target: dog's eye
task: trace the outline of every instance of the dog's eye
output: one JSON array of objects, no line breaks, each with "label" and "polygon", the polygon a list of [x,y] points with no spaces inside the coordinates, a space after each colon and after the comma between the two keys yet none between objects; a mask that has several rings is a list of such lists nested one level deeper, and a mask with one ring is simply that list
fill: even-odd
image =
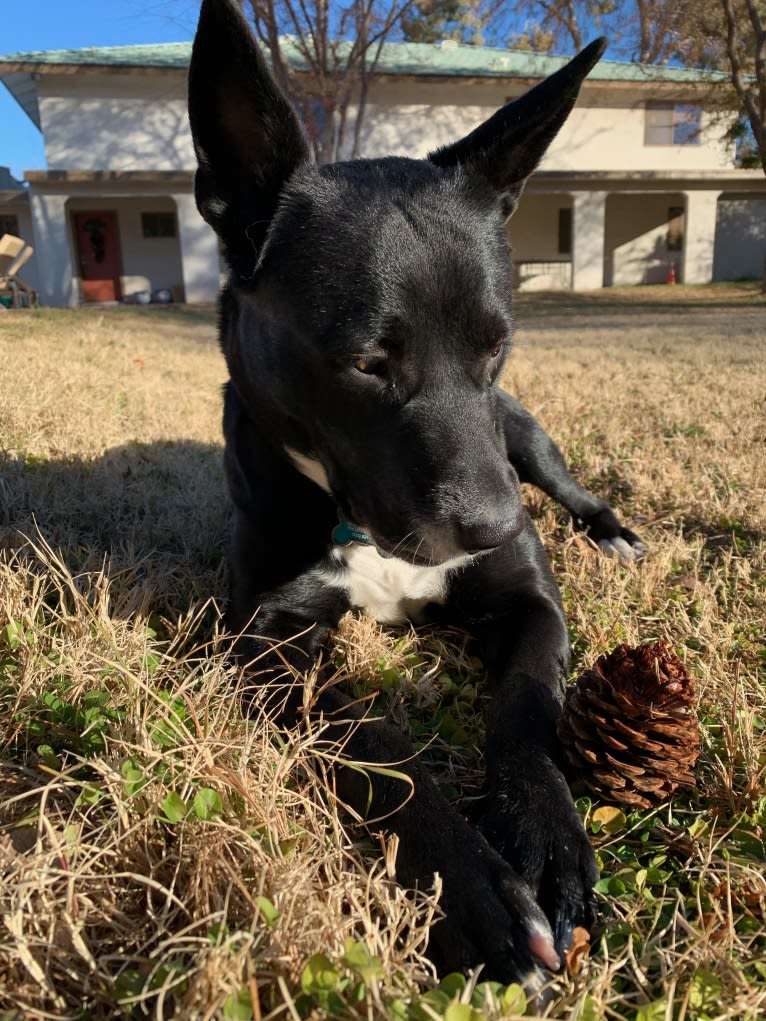
[{"label": "dog's eye", "polygon": [[357,358],[353,363],[354,369],[358,372],[365,375],[385,375],[385,359],[373,357]]},{"label": "dog's eye", "polygon": [[490,359],[494,359],[500,356],[503,349],[503,343],[498,343],[491,348],[489,353]]}]

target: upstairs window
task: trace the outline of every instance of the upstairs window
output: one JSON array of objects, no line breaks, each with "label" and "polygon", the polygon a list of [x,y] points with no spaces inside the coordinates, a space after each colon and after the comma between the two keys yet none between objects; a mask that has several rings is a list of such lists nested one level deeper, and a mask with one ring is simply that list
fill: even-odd
[{"label": "upstairs window", "polygon": [[646,103],[644,145],[695,145],[700,143],[701,109],[700,105],[663,102]]}]

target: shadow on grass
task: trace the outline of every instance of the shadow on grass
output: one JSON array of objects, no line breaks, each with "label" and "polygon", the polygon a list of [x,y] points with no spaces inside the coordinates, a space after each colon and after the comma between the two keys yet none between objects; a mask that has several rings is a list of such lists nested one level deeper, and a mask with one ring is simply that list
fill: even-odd
[{"label": "shadow on grass", "polygon": [[18,458],[0,453],[0,555],[7,556],[18,551],[26,560],[35,561],[34,547],[49,546],[73,576],[103,569],[111,584],[113,608],[122,606],[126,613],[137,611],[173,616],[183,613],[192,603],[225,596],[224,557],[228,532],[229,506],[223,474],[221,447],[190,441],[170,441],[157,443],[139,443],[113,448],[96,458]]},{"label": "shadow on grass", "polygon": [[629,288],[605,288],[601,291],[581,293],[570,291],[521,293],[514,296],[518,332],[552,329],[567,333],[592,329],[604,330],[645,329],[660,329],[679,326],[708,335],[729,336],[733,331],[762,334],[766,320],[766,296],[755,285],[713,285],[702,287],[672,287],[652,286]]},{"label": "shadow on grass", "polygon": [[583,311],[596,314],[619,311],[624,313],[648,311],[675,314],[688,310],[720,310],[753,309],[766,310],[766,297],[759,282],[749,281],[735,284],[689,286],[679,285],[672,287],[665,285],[605,288],[590,292],[560,291],[516,292],[515,299],[521,307],[553,312]]}]

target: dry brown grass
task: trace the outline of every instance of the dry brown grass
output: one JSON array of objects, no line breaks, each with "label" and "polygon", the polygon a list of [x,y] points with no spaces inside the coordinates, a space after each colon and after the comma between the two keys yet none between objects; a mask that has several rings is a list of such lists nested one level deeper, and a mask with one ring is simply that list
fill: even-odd
[{"label": "dry brown grass", "polygon": [[[212,314],[182,310],[10,313],[0,319],[0,350],[6,370],[0,390],[0,709],[0,1010],[31,1018],[447,1017],[447,1021],[512,1016],[490,988],[464,989],[462,1013],[428,990],[434,980],[421,951],[436,898],[409,899],[389,879],[395,847],[342,825],[336,806],[316,794],[328,750],[317,735],[285,739],[264,720],[242,720],[219,632],[227,517],[219,458],[219,388],[225,373],[215,347]],[[657,313],[640,293],[592,314],[587,304],[544,299],[520,301],[518,341],[505,381],[558,439],[582,480],[610,499],[651,544],[651,558],[629,569],[602,558],[574,535],[560,511],[537,493],[527,493],[564,592],[578,669],[618,642],[669,638],[698,680],[705,747],[698,792],[656,812],[631,814],[616,834],[594,833],[609,886],[589,962],[577,977],[559,981],[548,1014],[560,1018],[659,1019],[758,1018],[766,1008],[766,855],[766,713],[764,693],[766,597],[766,308],[754,294],[721,296]],[[329,656],[385,698],[428,755],[445,788],[468,813],[479,786],[481,687],[476,666],[458,636],[391,634],[367,619],[344,622]],[[325,986],[303,970],[316,953],[327,955]],[[580,802],[591,829],[593,805]],[[360,944],[375,961],[360,965]]]}]

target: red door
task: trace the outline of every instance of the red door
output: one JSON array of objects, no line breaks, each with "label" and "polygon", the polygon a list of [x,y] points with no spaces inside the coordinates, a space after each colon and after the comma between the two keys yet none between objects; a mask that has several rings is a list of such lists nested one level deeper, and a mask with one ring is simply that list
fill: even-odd
[{"label": "red door", "polygon": [[79,212],[74,214],[75,232],[84,301],[104,301],[117,300],[121,297],[120,286],[120,248],[116,214],[112,212]]}]

